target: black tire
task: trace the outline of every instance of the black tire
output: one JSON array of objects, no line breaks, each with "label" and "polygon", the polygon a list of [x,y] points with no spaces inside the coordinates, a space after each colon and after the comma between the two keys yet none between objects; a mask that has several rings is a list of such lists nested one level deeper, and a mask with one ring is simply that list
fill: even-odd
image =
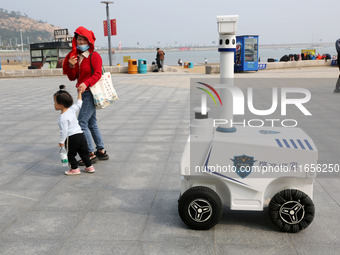
[{"label": "black tire", "polygon": [[214,191],[209,188],[201,186],[197,186],[189,189],[181,196],[178,202],[178,211],[181,218],[184,223],[191,228],[197,230],[207,230],[211,228],[216,225],[222,216],[223,210],[222,203],[220,197]]},{"label": "black tire", "polygon": [[310,197],[302,191],[293,189],[287,189],[277,193],[271,200],[269,204],[269,217],[276,227],[280,229],[281,231],[295,233],[307,228],[314,219],[315,211],[314,203]]}]

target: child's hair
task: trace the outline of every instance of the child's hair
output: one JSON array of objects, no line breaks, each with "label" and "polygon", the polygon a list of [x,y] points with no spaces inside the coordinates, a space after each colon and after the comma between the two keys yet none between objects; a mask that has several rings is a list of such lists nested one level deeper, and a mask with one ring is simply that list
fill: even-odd
[{"label": "child's hair", "polygon": [[67,108],[71,107],[73,104],[73,99],[71,95],[65,90],[65,85],[60,85],[59,88],[60,90],[55,93],[54,96],[55,99],[58,104],[62,105]]}]

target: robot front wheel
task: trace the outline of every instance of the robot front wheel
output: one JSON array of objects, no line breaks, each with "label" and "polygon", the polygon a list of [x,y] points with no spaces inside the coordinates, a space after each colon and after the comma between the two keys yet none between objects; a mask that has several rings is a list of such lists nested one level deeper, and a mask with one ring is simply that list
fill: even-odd
[{"label": "robot front wheel", "polygon": [[277,193],[270,201],[268,210],[269,216],[271,220],[277,228],[284,232],[290,232],[294,233],[304,229],[308,227],[313,220],[315,212],[314,204],[312,200],[308,195],[303,192],[299,190],[293,189],[287,189]]},{"label": "robot front wheel", "polygon": [[178,204],[178,208],[179,214],[183,222],[188,226],[193,229],[198,230],[206,230],[211,228],[216,225],[222,216],[223,208],[221,200],[219,196],[212,189],[205,187],[201,186],[197,186],[187,190],[183,194],[179,199]]}]

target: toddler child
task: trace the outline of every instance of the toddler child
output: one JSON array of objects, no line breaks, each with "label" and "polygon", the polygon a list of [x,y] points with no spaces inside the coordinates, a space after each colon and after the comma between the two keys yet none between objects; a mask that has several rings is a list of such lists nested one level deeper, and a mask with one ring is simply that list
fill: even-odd
[{"label": "toddler child", "polygon": [[58,120],[58,124],[60,128],[60,134],[59,147],[65,146],[65,142],[68,153],[67,153],[69,164],[71,165],[71,169],[65,172],[66,175],[79,175],[81,172],[78,167],[78,163],[76,159],[77,152],[81,158],[86,166],[83,172],[91,173],[95,172],[95,170],[91,163],[88,151],[88,148],[85,136],[78,123],[78,120],[76,116],[77,110],[78,112],[82,105],[82,96],[80,91],[78,89],[78,96],[76,104],[73,104],[73,99],[71,95],[66,91],[64,85],[59,85],[60,90],[54,94],[54,106],[56,111],[60,110],[61,114]]}]

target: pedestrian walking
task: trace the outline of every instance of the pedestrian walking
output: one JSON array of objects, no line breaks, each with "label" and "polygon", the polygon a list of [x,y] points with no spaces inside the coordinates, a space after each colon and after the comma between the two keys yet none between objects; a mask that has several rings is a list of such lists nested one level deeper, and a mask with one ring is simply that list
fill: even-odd
[{"label": "pedestrian walking", "polygon": [[[93,96],[90,90],[90,87],[96,84],[102,75],[102,60],[100,55],[94,51],[94,43],[96,39],[93,32],[81,26],[76,29],[72,43],[72,50],[66,57],[63,63],[63,73],[66,74],[71,81],[77,81],[76,86],[77,88],[82,94],[83,103],[78,116],[80,126],[83,131],[86,138],[91,162],[94,163],[98,160],[108,160],[109,156],[104,148],[104,142],[97,124],[96,111]],[[96,146],[96,152],[94,149],[92,138]],[[81,161],[78,163],[83,166],[85,162]]]}]

